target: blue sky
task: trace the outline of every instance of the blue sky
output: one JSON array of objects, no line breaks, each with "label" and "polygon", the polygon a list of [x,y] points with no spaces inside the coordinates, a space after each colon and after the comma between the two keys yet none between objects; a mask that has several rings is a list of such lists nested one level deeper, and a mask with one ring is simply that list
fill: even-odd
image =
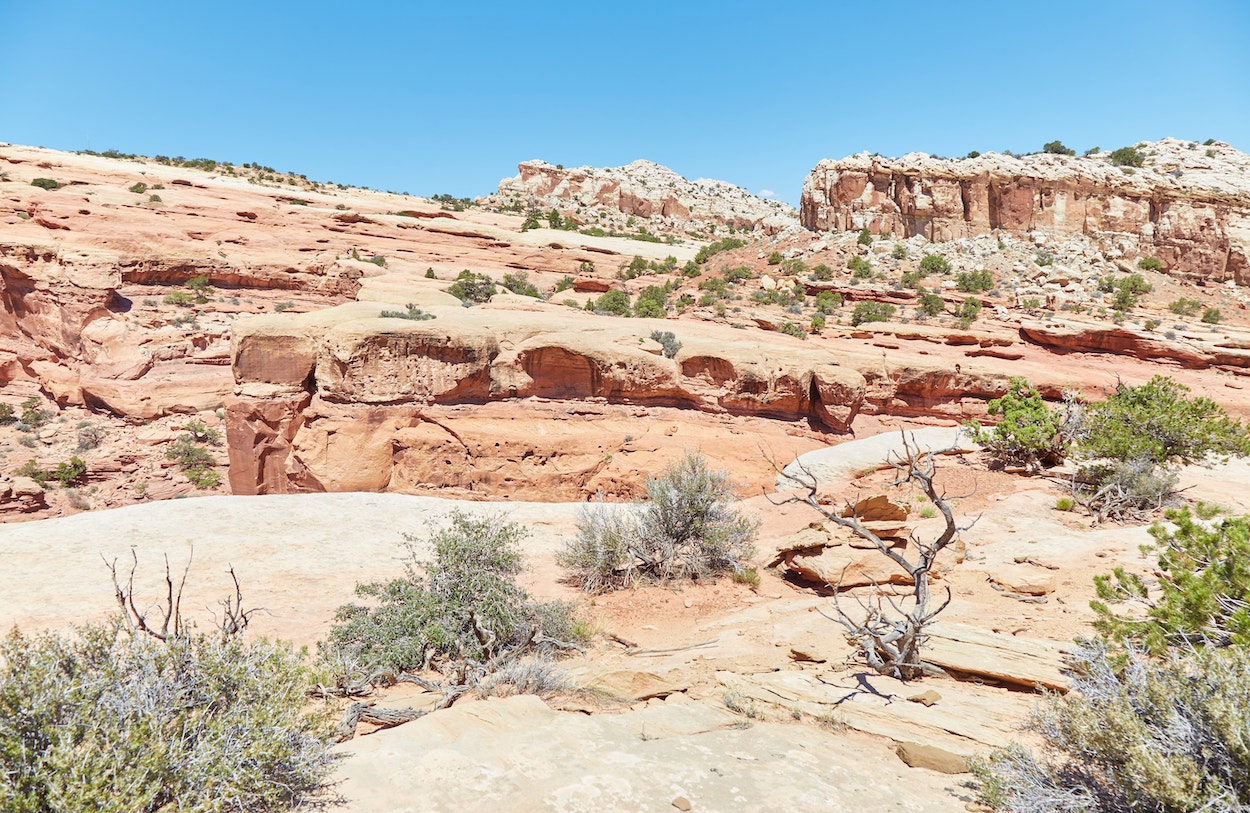
[{"label": "blue sky", "polygon": [[372,2],[76,2],[0,0],[5,42],[0,54],[0,141],[71,150],[94,149],[260,163],[325,180],[421,194],[485,195],[522,160],[541,158],[566,165],[619,165],[643,157],[691,177],[719,178],[796,203],[804,177],[819,159],[869,150],[893,156],[916,150],[954,156],[977,150],[1033,151],[1054,138],[1079,151],[1165,137],[1223,140],[1250,151],[1250,3],[1240,0],[1109,2],[784,2]]}]

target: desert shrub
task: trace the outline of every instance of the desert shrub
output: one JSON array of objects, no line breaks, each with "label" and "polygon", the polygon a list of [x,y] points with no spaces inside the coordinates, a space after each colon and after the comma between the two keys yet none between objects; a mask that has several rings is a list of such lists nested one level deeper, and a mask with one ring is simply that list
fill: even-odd
[{"label": "desert shrub", "polygon": [[220,474],[214,470],[215,460],[213,456],[202,444],[218,445],[221,439],[220,432],[197,421],[190,421],[185,425],[183,433],[172,443],[165,456],[176,463],[191,483],[201,489],[215,488],[221,481]]},{"label": "desert shrub", "polygon": [[818,312],[811,317],[810,327],[811,331],[818,332],[826,326],[826,318],[824,313]]},{"label": "desert shrub", "polygon": [[706,263],[710,258],[716,254],[736,249],[747,245],[747,241],[733,237],[727,237],[701,247],[696,254],[695,262],[701,265]]},{"label": "desert shrub", "polygon": [[[1143,548],[1143,552],[1157,553],[1157,568],[1162,574],[1153,595],[1146,580],[1121,568],[1095,579],[1099,600],[1091,603],[1099,617],[1094,625],[1105,638],[1117,644],[1135,646],[1158,656],[1173,648],[1238,646],[1250,650],[1250,517],[1225,518],[1214,522],[1196,518],[1187,507],[1169,510],[1165,516],[1172,527],[1156,522],[1149,531],[1156,544]],[[1127,603],[1147,609],[1120,616],[1109,605]]]},{"label": "desert shrub", "polygon": [[664,318],[668,312],[667,297],[668,289],[664,286],[648,286],[639,293],[634,305],[634,316],[642,318]]},{"label": "desert shrub", "polygon": [[990,290],[994,283],[992,274],[987,269],[968,272],[961,272],[956,277],[956,286],[959,291],[970,293],[978,293]]},{"label": "desert shrub", "polygon": [[165,304],[175,305],[181,307],[189,307],[196,303],[196,296],[190,292],[181,290],[177,290],[166,294],[163,300]]},{"label": "desert shrub", "polygon": [[949,262],[939,255],[930,254],[922,258],[919,265],[920,270],[927,274],[947,274],[950,270],[950,266]]},{"label": "desert shrub", "polygon": [[1074,477],[1072,483],[1074,498],[1091,512],[1098,521],[1106,520],[1127,521],[1139,519],[1175,501],[1178,493],[1177,484],[1178,476],[1175,469],[1160,465],[1145,457],[1136,457],[1126,460],[1099,461],[1082,465]]},{"label": "desert shrub", "polygon": [[131,186],[128,191],[137,194],[142,194],[146,192],[149,186],[144,182],[140,181]]},{"label": "desert shrub", "polygon": [[31,428],[37,428],[44,425],[54,415],[51,411],[42,408],[42,400],[37,396],[31,396],[20,403],[21,411],[19,422]]},{"label": "desert shrub", "polygon": [[1068,148],[1060,141],[1056,140],[1043,145],[1043,152],[1049,154],[1053,154],[1069,156],[1076,156],[1075,150]]},{"label": "desert shrub", "polygon": [[51,473],[46,470],[42,469],[34,459],[30,459],[12,471],[12,475],[20,477],[25,477],[34,480],[40,485],[44,487],[51,478]]},{"label": "desert shrub", "polygon": [[614,289],[606,292],[596,299],[587,303],[587,309],[597,312],[620,316],[629,316],[631,311],[630,298],[624,291]]},{"label": "desert shrub", "polygon": [[130,635],[119,621],[85,626],[68,635],[51,633],[28,637],[14,630],[0,645],[0,808],[15,813],[92,810],[100,813],[258,811],[288,809],[312,798],[325,784],[333,764],[325,720],[307,710],[306,681],[300,659],[286,646],[216,635],[179,635],[164,643],[144,635]]},{"label": "desert shrub", "polygon": [[1180,316],[1191,316],[1202,309],[1202,303],[1198,300],[1190,298],[1182,297],[1169,304],[1168,309],[1173,313]]},{"label": "desert shrub", "polygon": [[813,267],[810,274],[811,279],[818,281],[827,281],[833,279],[833,269],[826,264],[820,263]]},{"label": "desert shrub", "polygon": [[50,191],[58,190],[62,185],[54,179],[46,178],[36,178],[31,181],[31,185]]},{"label": "desert shrub", "polygon": [[777,265],[781,264],[784,258],[782,254],[778,251],[773,251],[768,257],[766,261],[768,265]]},{"label": "desert shrub", "polygon": [[[562,292],[573,288],[575,284],[575,280],[573,276],[567,275],[557,281],[555,288],[555,292]],[[591,264],[591,271],[593,271],[593,263]],[[578,271],[581,272],[580,266]]]},{"label": "desert shrub", "polygon": [[382,318],[396,318],[417,321],[431,320],[437,318],[432,314],[425,313],[422,309],[416,308],[414,303],[407,303],[405,311],[384,310],[378,315]]},{"label": "desert shrub", "polygon": [[907,247],[902,244],[895,244],[892,249],[891,254],[891,258],[899,260],[906,259],[909,255]]},{"label": "desert shrub", "polygon": [[857,243],[860,245],[871,245],[873,238],[870,231],[867,227],[863,227],[859,233],[857,239]]},{"label": "desert shrub", "polygon": [[910,271],[904,271],[901,276],[901,284],[904,288],[917,289],[921,288],[922,282],[926,275],[922,270],[912,270]]},{"label": "desert shrub", "polygon": [[987,429],[974,420],[967,423],[974,441],[982,445],[991,456],[1006,464],[1033,467],[1056,465],[1064,459],[1064,441],[1061,435],[1059,418],[1044,401],[1040,393],[1023,377],[1011,377],[1007,393],[988,402],[988,414],[1002,417],[997,424]]},{"label": "desert shrub", "polygon": [[958,316],[961,322],[962,326],[966,327],[978,318],[983,308],[983,303],[978,299],[969,297],[963,301],[958,312]]},{"label": "desert shrub", "polygon": [[786,321],[777,329],[782,333],[800,339],[806,340],[807,336],[807,332],[799,325],[792,322]]},{"label": "desert shrub", "polygon": [[1212,307],[1205,310],[1201,318],[1201,322],[1208,324],[1216,324],[1220,322],[1222,318],[1222,315],[1219,309]]},{"label": "desert shrub", "polygon": [[408,670],[428,667],[436,658],[480,658],[489,653],[487,645],[476,637],[471,616],[494,635],[499,646],[524,643],[536,627],[543,635],[566,641],[576,637],[569,604],[536,602],[515,580],[523,568],[522,544],[530,531],[500,515],[477,517],[453,510],[445,527],[433,533],[433,560],[424,560],[418,555],[415,535],[405,534],[408,549],[404,577],[387,582],[374,582],[357,585],[357,596],[371,600],[370,605],[348,604],[339,608],[324,651],[344,649],[368,669]]},{"label": "desert shrub", "polygon": [[643,580],[701,579],[739,571],[754,551],[752,543],[758,529],[759,522],[742,514],[734,507],[735,499],[725,471],[712,470],[701,455],[688,452],[682,459],[669,465],[659,478],[647,478],[647,500],[631,510],[620,506],[594,505],[584,507],[578,518],[578,537],[569,541],[557,556],[558,563],[570,570],[585,591],[597,593],[631,586]]},{"label": "desert shrub", "polygon": [[822,291],[815,295],[814,303],[817,310],[821,313],[827,314],[832,313],[842,306],[843,300],[841,294],[835,291]]},{"label": "desert shrub", "polygon": [[754,278],[755,274],[749,266],[743,265],[722,269],[722,277],[727,284],[733,284],[737,282]]},{"label": "desert shrub", "polygon": [[852,278],[861,279],[869,277],[873,271],[871,265],[865,258],[858,256],[851,256],[847,262],[846,267],[852,271]]},{"label": "desert shrub", "polygon": [[1110,160],[1113,165],[1119,166],[1142,167],[1146,156],[1133,147],[1122,147],[1115,150],[1110,153]]},{"label": "desert shrub", "polygon": [[929,292],[925,292],[920,294],[917,301],[917,311],[925,316],[930,317],[938,316],[943,312],[945,305],[943,298],[937,294]]},{"label": "desert shrub", "polygon": [[1056,500],[1055,509],[1059,511],[1067,512],[1072,511],[1075,507],[1075,501],[1070,497],[1061,497]]},{"label": "desert shrub", "polygon": [[682,342],[678,341],[675,335],[672,331],[662,331],[656,330],[651,332],[650,338],[661,345],[663,354],[667,358],[673,359],[682,346]]},{"label": "desert shrub", "polygon": [[1035,252],[1035,264],[1041,267],[1051,266],[1054,262],[1054,254],[1045,250],[1039,250]]},{"label": "desert shrub", "polygon": [[6,403],[0,403],[0,425],[8,424],[16,422],[15,411],[14,407],[10,404]]},{"label": "desert shrub", "polygon": [[1051,695],[1031,717],[1027,727],[1041,736],[1044,743],[1040,758],[1017,744],[971,764],[980,782],[980,799],[995,809],[1015,813],[1103,813],[1207,811],[1238,811],[1250,808],[1250,750],[1245,747],[1245,732],[1250,729],[1250,651],[1243,648],[1205,649],[1188,658],[1172,655],[1159,662],[1135,653],[1120,658],[1095,645],[1082,647],[1074,657],[1071,691],[1066,695]]},{"label": "desert shrub", "polygon": [[1121,383],[1110,399],[1086,406],[1083,450],[1092,457],[1125,460],[1140,456],[1159,464],[1172,462],[1195,463],[1211,456],[1223,458],[1250,454],[1250,441],[1242,424],[1228,417],[1224,409],[1205,397],[1189,398],[1187,387],[1165,376],[1155,376],[1147,384],[1132,386]]},{"label": "desert shrub", "polygon": [[894,315],[895,309],[893,305],[872,301],[861,301],[856,304],[852,314],[851,324],[855,326],[866,323],[887,321]]},{"label": "desert shrub", "polygon": [[60,462],[51,473],[51,478],[56,480],[64,487],[71,486],[87,473],[87,466],[82,459],[75,455],[67,462]]},{"label": "desert shrub", "polygon": [[1143,270],[1160,272],[1163,268],[1163,263],[1156,257],[1152,256],[1140,257],[1137,263],[1137,267]]},{"label": "desert shrub", "polygon": [[466,304],[487,302],[496,292],[494,281],[487,275],[483,273],[476,273],[464,268],[458,275],[452,285],[446,291]]},{"label": "desert shrub", "polygon": [[1136,305],[1141,295],[1153,291],[1152,287],[1140,274],[1134,273],[1115,280],[1114,285],[1115,294],[1113,300],[1112,306],[1115,310],[1123,312],[1130,309]]},{"label": "desert shrub", "polygon": [[536,286],[529,280],[528,273],[524,271],[516,271],[504,274],[501,283],[503,286],[514,294],[536,298],[541,298],[541,294]]},{"label": "desert shrub", "polygon": [[428,267],[425,272],[424,277],[428,279],[436,279],[436,273],[432,267]]}]

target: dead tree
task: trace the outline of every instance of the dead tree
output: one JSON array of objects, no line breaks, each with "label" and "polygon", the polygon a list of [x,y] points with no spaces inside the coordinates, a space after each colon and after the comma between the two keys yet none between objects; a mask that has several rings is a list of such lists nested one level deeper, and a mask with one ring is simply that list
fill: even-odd
[{"label": "dead tree", "polygon": [[855,597],[863,612],[863,619],[852,616],[843,609],[839,600],[842,584],[833,585],[836,619],[846,630],[847,640],[861,652],[867,662],[876,672],[908,681],[929,674],[942,674],[941,670],[923,660],[922,649],[927,639],[925,628],[951,601],[951,590],[946,586],[946,595],[937,606],[933,606],[930,588],[930,573],[939,554],[956,540],[960,532],[972,527],[976,520],[961,528],[956,522],[948,501],[961,498],[939,493],[934,483],[935,455],[953,452],[955,447],[937,451],[922,451],[902,433],[903,452],[901,456],[891,453],[886,462],[898,472],[893,485],[916,484],[941,514],[945,522],[944,530],[933,541],[922,541],[913,531],[906,545],[896,549],[859,520],[856,510],[857,503],[847,502],[845,512],[832,511],[817,499],[818,480],[810,470],[800,465],[798,474],[781,474],[804,492],[773,504],[805,503],[831,522],[856,534],[905,571],[912,581],[910,594],[897,592],[888,593],[874,582],[874,597],[867,602]]},{"label": "dead tree", "polygon": [[[165,571],[166,594],[163,601],[158,601],[155,608],[160,617],[159,625],[148,620],[151,609],[140,610],[135,602],[134,576],[138,565],[137,554],[132,550],[132,565],[125,584],[119,578],[116,560],[104,560],[111,573],[116,598],[124,622],[131,633],[144,633],[160,641],[187,637],[189,630],[181,615],[181,602],[193,555],[192,551],[177,586],[173,580],[168,555],[165,555]],[[234,586],[234,595],[217,602],[223,612],[219,619],[214,612],[214,623],[223,636],[227,638],[240,633],[249,624],[251,616],[261,608],[244,609],[241,587],[232,565],[229,570]]]}]

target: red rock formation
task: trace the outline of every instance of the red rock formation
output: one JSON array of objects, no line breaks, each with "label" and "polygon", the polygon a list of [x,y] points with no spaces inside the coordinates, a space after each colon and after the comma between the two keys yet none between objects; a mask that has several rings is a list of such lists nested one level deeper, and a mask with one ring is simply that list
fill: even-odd
[{"label": "red rock formation", "polygon": [[1250,285],[1250,157],[1221,144],[1211,157],[1195,143],[1167,139],[1138,147],[1148,155],[1145,166],[1129,174],[1110,163],[1107,153],[1081,158],[1042,154],[1018,158],[992,153],[969,159],[947,160],[914,153],[895,160],[861,153],[838,161],[822,160],[805,180],[801,205],[801,223],[813,230],[868,230],[947,241],[1000,229],[1014,232],[1045,231],[1080,234],[1125,245],[1132,252],[1159,257],[1169,269]]}]

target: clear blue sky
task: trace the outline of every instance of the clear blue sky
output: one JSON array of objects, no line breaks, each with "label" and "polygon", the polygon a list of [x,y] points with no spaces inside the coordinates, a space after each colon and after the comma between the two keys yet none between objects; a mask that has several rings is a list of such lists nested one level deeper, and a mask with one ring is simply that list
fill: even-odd
[{"label": "clear blue sky", "polygon": [[637,158],[655,160],[689,177],[719,178],[796,203],[804,176],[819,159],[868,150],[896,156],[914,150],[956,156],[975,150],[1035,151],[1054,138],[1079,151],[1163,137],[1216,138],[1250,151],[1250,4],[1247,0],[983,2],[580,2],[270,2],[76,2],[0,0],[5,45],[0,50],[0,140],[66,150],[93,149],[259,163],[325,180],[421,194],[485,195],[522,160],[540,158],[566,165],[621,165]]}]

